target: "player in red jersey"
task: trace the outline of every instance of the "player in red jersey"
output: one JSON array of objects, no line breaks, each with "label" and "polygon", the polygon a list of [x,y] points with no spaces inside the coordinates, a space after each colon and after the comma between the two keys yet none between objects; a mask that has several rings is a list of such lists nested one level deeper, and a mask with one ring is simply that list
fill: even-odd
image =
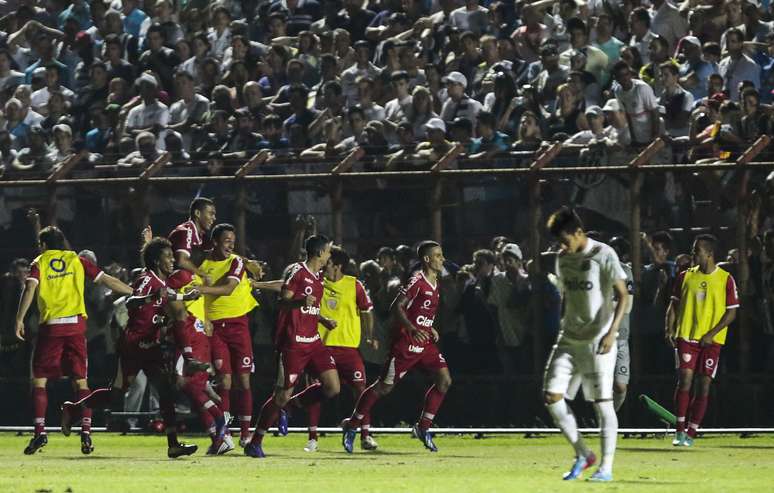
[{"label": "player in red jersey", "polygon": [[[213,400],[207,390],[209,375],[207,371],[197,368],[185,369],[182,354],[177,358],[178,387],[183,390],[198,410],[203,425],[211,437],[212,442],[206,455],[220,455],[234,449],[233,442],[226,439],[226,422],[223,411]],[[209,338],[205,328],[205,307],[204,298],[190,299],[186,301],[179,300],[177,295],[174,300],[170,298],[168,302],[168,312],[173,313],[176,320],[185,320],[184,330],[188,331],[191,345],[192,355],[197,361],[209,363],[211,351]],[[173,272],[167,280],[167,287],[185,298],[191,291],[208,288],[202,285],[199,278],[187,270],[180,269]]]},{"label": "player in red jersey", "polygon": [[[45,418],[48,399],[46,387],[49,378],[70,377],[75,391],[79,398],[89,394],[87,379],[86,314],[84,298],[85,278],[104,285],[119,294],[131,294],[131,288],[119,280],[105,273],[90,261],[67,249],[67,241],[62,231],[51,225],[38,232],[38,245],[41,253],[33,263],[23,289],[15,321],[16,337],[24,341],[25,331],[24,320],[32,302],[36,299],[40,318],[40,326],[32,358],[32,388],[34,420],[34,436],[23,452],[30,456],[48,443],[45,429]],[[82,414],[81,452],[88,455],[94,450],[90,435],[91,413],[87,411]]]},{"label": "player in red jersey", "polygon": [[198,268],[194,255],[200,253],[206,249],[206,233],[215,224],[216,210],[214,202],[210,199],[202,197],[197,197],[190,203],[189,219],[175,228],[168,236],[174,252],[175,263],[178,267],[200,275],[207,285],[211,280]]},{"label": "player in red jersey", "polygon": [[[156,237],[145,244],[142,251],[142,257],[145,269],[132,285],[132,297],[128,300],[129,318],[127,326],[118,343],[119,365],[116,377],[111,387],[97,390],[75,402],[66,402],[63,407],[62,430],[65,435],[69,434],[71,417],[80,409],[108,408],[114,398],[120,400],[141,369],[159,390],[161,411],[165,426],[168,444],[168,456],[172,458],[193,454],[198,446],[178,442],[174,402],[174,375],[171,370],[174,362],[168,348],[165,331],[167,319],[165,314],[167,293],[166,279],[173,272],[174,258],[171,244],[168,239]],[[194,298],[199,294],[193,291],[187,297]]]},{"label": "player in red jersey", "polygon": [[[275,344],[279,353],[276,385],[273,394],[262,407],[253,437],[244,450],[246,455],[253,457],[265,457],[262,447],[262,441],[267,429],[276,422],[280,411],[292,400],[305,407],[326,398],[331,398],[339,393],[340,384],[334,359],[322,341],[318,329],[318,322],[327,323],[330,330],[336,323],[320,317],[320,302],[323,296],[323,283],[321,271],[329,259],[332,243],[328,238],[322,235],[308,237],[305,243],[307,261],[294,264],[287,276],[281,292]],[[320,379],[293,397],[293,389],[306,368]]]},{"label": "player in red jersey", "polygon": [[377,400],[391,392],[395,384],[414,368],[423,369],[433,374],[434,382],[425,395],[424,406],[418,422],[414,426],[414,433],[432,453],[437,451],[429,429],[451,384],[451,378],[445,359],[436,346],[439,336],[433,325],[439,302],[438,277],[443,268],[444,256],[440,245],[432,241],[424,241],[417,247],[417,255],[423,267],[412,276],[392,303],[391,311],[396,322],[390,354],[378,380],[362,393],[351,416],[342,422],[344,449],[352,454],[357,429],[369,417],[371,409]]}]

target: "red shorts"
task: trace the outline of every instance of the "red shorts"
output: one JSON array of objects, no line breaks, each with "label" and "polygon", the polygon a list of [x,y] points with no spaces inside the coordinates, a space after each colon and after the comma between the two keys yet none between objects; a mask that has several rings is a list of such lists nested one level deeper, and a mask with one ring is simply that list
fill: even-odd
[{"label": "red shorts", "polygon": [[[85,320],[79,317],[79,322],[75,324],[59,325],[47,325],[41,326],[34,349],[32,361],[32,372],[33,378],[58,378],[64,376],[76,378],[87,378],[87,350],[85,334]],[[72,335],[61,335],[57,334],[59,328]],[[80,333],[72,334],[78,331],[78,326],[83,327]]]},{"label": "red shorts", "polygon": [[683,339],[678,339],[675,351],[676,365],[679,369],[689,369],[704,375],[714,378],[717,371],[719,361],[720,353],[722,346],[718,344],[713,344],[709,346],[703,347],[698,342],[692,341],[687,341]]},{"label": "red shorts", "polygon": [[294,387],[300,376],[305,370],[312,375],[319,375],[325,371],[337,369],[336,363],[327,347],[319,341],[309,344],[295,344],[289,348],[282,349],[279,354],[276,386],[286,389]]},{"label": "red shorts", "polygon": [[117,349],[120,360],[120,366],[122,381],[120,387],[127,388],[129,378],[133,379],[141,370],[149,377],[155,377],[163,374],[165,363],[165,358],[158,341],[136,338],[124,334],[119,341]]},{"label": "red shorts", "polygon": [[213,322],[213,334],[210,342],[212,349],[212,358],[216,371],[220,374],[239,374],[252,373],[254,369],[252,342],[248,326],[248,319],[246,315],[237,319],[219,320]]},{"label": "red shorts", "polygon": [[365,367],[361,356],[357,348],[329,346],[328,349],[335,362],[341,382],[351,386],[365,385],[366,379]]},{"label": "red shorts", "polygon": [[430,344],[426,346],[420,346],[404,341],[400,341],[392,346],[390,354],[382,370],[381,377],[382,382],[390,385],[394,385],[406,375],[408,371],[415,367],[422,370],[434,372],[444,368],[448,368],[445,358],[440,352],[435,344]]}]

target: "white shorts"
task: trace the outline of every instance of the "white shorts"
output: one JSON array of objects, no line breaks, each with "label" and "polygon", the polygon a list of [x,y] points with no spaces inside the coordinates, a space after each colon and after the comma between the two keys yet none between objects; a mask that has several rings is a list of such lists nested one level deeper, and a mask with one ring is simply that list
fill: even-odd
[{"label": "white shorts", "polygon": [[569,342],[560,336],[553,348],[545,369],[543,391],[547,393],[564,395],[568,399],[574,399],[580,386],[582,386],[584,396],[587,401],[606,400],[612,399],[617,350],[615,344],[608,353],[602,355],[596,354],[603,334],[590,343]]}]

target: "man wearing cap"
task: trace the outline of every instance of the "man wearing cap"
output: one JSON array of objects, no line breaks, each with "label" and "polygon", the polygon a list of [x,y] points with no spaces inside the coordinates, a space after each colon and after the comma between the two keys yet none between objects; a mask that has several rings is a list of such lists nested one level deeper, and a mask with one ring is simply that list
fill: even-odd
[{"label": "man wearing cap", "polygon": [[685,57],[685,62],[679,67],[680,85],[691,93],[695,101],[697,101],[708,96],[708,82],[711,75],[717,73],[715,67],[702,59],[702,46],[700,40],[694,36],[686,36],[680,42],[678,50],[682,52]]},{"label": "man wearing cap", "polygon": [[[125,131],[129,136],[135,136],[144,131],[155,132],[158,134],[167,126],[169,119],[169,112],[167,106],[157,100],[158,84],[154,76],[147,72],[141,75],[137,82],[142,102],[130,110],[126,118]],[[159,138],[163,138],[163,135],[158,135]]]},{"label": "man wearing cap", "polygon": [[515,243],[509,243],[504,245],[501,251],[501,256],[504,270],[494,273],[491,278],[491,284],[486,302],[494,309],[500,334],[497,343],[498,353],[505,373],[512,375],[521,370],[527,370],[528,366],[520,349],[525,339],[527,332],[527,321],[529,317],[529,305],[531,290],[531,285],[527,274],[523,268],[523,257],[520,247]]},{"label": "man wearing cap", "polygon": [[622,111],[619,101],[614,98],[610,98],[602,108],[604,115],[609,126],[611,126],[617,130],[619,144],[625,149],[631,144],[631,133],[628,127],[628,122],[626,116]]},{"label": "man wearing cap", "polygon": [[590,129],[581,131],[570,137],[565,143],[565,145],[576,146],[582,149],[587,149],[590,144],[603,144],[607,147],[613,147],[618,145],[618,131],[612,126],[604,127],[605,122],[602,108],[595,105],[586,108],[585,113]]},{"label": "man wearing cap", "polygon": [[443,105],[440,116],[442,120],[448,124],[452,122],[459,117],[464,117],[471,121],[475,121],[479,111],[482,109],[482,103],[468,97],[465,93],[467,86],[467,79],[461,72],[453,71],[444,78],[447,86],[447,92],[449,97]]},{"label": "man wearing cap", "polygon": [[[428,162],[435,163],[448,152],[452,147],[452,143],[446,140],[446,125],[444,121],[439,118],[431,118],[424,126],[427,136],[427,140],[418,144],[415,153],[409,154],[402,150],[391,155],[386,166],[386,170],[390,170],[395,169],[399,161],[415,158],[422,161],[422,166]],[[412,162],[413,166],[418,163]]]}]

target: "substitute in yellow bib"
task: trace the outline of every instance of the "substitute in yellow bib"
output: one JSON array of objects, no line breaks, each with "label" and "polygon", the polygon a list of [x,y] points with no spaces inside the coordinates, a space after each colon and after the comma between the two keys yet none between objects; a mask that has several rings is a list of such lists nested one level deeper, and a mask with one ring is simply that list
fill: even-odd
[{"label": "substitute in yellow bib", "polygon": [[[728,326],[734,321],[739,303],[736,285],[732,276],[716,265],[717,239],[711,235],[698,235],[693,244],[693,267],[679,274],[676,280],[666,319],[666,338],[675,347],[676,363],[678,370],[678,382],[675,394],[675,403],[677,420],[674,446],[691,446],[706,410],[710,385],[717,371],[721,348],[725,341]],[[690,396],[695,373],[698,373],[692,404]]]},{"label": "substitute in yellow bib", "polygon": [[[17,337],[23,340],[25,335],[24,319],[35,298],[40,314],[40,326],[32,357],[34,430],[35,434],[24,452],[29,455],[46,445],[45,420],[47,401],[46,383],[48,378],[71,377],[78,400],[89,394],[87,380],[86,313],[84,300],[85,278],[104,285],[115,293],[123,295],[132,295],[132,289],[121,281],[105,273],[90,260],[67,249],[67,242],[62,231],[55,227],[50,226],[41,230],[38,236],[38,242],[41,253],[32,264],[22,295],[16,316],[15,327]],[[91,410],[84,410],[82,417],[81,450],[85,455],[91,453],[93,448],[90,436]]]},{"label": "substitute in yellow bib", "polygon": [[[366,344],[378,350],[378,343],[373,334],[374,323],[372,303],[363,285],[355,277],[343,274],[351,259],[346,251],[337,246],[332,246],[330,258],[324,267],[324,292],[320,307],[320,319],[327,322],[318,325],[322,340],[335,360],[341,382],[351,387],[356,400],[365,389],[366,377],[364,362],[358,349],[364,332]],[[320,415],[320,403],[307,407],[309,418],[309,441],[305,450],[317,450],[317,427]],[[369,423],[363,423],[361,430],[361,447],[366,450],[376,449],[377,445],[369,433]]]},{"label": "substitute in yellow bib", "polygon": [[252,407],[252,395],[250,389],[250,376],[254,368],[252,341],[249,329],[248,314],[257,306],[247,274],[244,259],[233,253],[236,241],[235,228],[229,224],[217,224],[212,230],[211,239],[213,250],[200,266],[200,271],[214,281],[212,286],[203,286],[198,289],[205,295],[205,311],[207,319],[214,326],[211,341],[213,362],[221,383],[220,394],[222,401],[220,407],[224,412],[230,412],[232,381],[232,374],[237,372],[235,411],[239,417],[241,432],[241,443],[248,441]]}]

